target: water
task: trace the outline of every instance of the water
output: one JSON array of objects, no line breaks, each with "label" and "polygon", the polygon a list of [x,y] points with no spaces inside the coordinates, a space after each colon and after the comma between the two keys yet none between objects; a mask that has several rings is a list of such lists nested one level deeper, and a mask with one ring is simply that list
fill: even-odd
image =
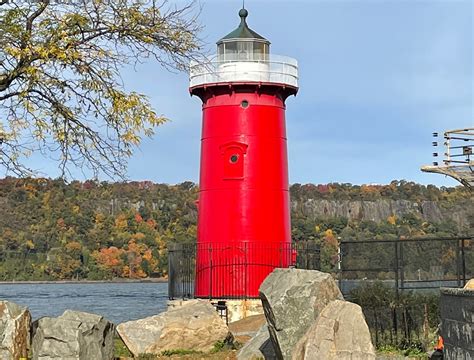
[{"label": "water", "polygon": [[66,284],[0,284],[0,300],[8,300],[28,307],[34,320],[44,316],[59,316],[67,309],[84,311],[101,315],[116,324],[155,315],[166,310],[167,299],[167,283],[118,283]]}]

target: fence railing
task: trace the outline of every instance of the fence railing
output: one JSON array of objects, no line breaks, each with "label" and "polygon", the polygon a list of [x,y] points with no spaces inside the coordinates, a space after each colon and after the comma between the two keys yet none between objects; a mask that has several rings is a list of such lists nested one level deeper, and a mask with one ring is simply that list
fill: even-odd
[{"label": "fence railing", "polygon": [[441,286],[449,286],[462,287],[474,274],[474,237],[470,236],[463,237],[429,238],[418,238],[387,240],[342,241],[340,245],[340,286],[343,293],[347,293],[360,282],[375,280],[379,280],[392,285],[396,291],[419,289],[435,289]]},{"label": "fence railing", "polygon": [[[313,242],[300,242],[289,244],[266,244],[244,243],[236,245],[201,244],[173,244],[168,247],[168,293],[170,299],[201,297],[207,297],[215,299],[248,299],[258,297],[258,287],[266,275],[276,268],[292,267],[306,269],[320,269],[320,248]],[[202,260],[197,262],[198,253]],[[197,278],[199,286],[195,287]]]},{"label": "fence railing", "polygon": [[439,296],[435,289],[442,287],[462,287],[470,278],[474,277],[474,236],[434,238],[421,238],[385,240],[343,241],[340,245],[340,270],[339,277],[340,287],[346,299],[356,302],[362,307],[374,341],[377,346],[386,345],[427,348],[429,341],[434,339],[436,327],[439,323]]}]

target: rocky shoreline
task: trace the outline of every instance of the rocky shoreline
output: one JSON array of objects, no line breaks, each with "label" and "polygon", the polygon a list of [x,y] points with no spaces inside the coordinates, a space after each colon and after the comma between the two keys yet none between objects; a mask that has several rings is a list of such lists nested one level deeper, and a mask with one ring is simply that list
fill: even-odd
[{"label": "rocky shoreline", "polygon": [[251,360],[256,359],[277,360],[348,359],[375,360],[375,352],[364,316],[358,305],[345,301],[331,275],[317,271],[293,269],[275,269],[260,286],[260,295],[264,314],[242,319],[230,324],[217,312],[213,304],[207,300],[191,300],[175,303],[164,312],[147,318],[114,325],[102,316],[79,311],[66,310],[60,317],[44,317],[32,322],[29,309],[6,301],[0,303],[0,358],[4,360],[45,360],[54,358],[76,360],[111,360],[116,359],[114,338],[118,337],[127,353],[134,359],[158,359],[164,356],[195,354],[201,357],[218,353],[221,359]]}]

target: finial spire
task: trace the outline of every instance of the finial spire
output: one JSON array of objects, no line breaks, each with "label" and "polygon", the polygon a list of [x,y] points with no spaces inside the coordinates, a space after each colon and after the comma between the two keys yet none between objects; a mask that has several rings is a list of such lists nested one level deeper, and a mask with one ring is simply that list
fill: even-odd
[{"label": "finial spire", "polygon": [[[246,23],[246,19],[248,15],[248,11],[247,11],[244,6],[240,11],[239,10],[239,15],[241,18],[241,25],[245,24]],[[245,7],[245,4],[243,4],[244,5]]]}]

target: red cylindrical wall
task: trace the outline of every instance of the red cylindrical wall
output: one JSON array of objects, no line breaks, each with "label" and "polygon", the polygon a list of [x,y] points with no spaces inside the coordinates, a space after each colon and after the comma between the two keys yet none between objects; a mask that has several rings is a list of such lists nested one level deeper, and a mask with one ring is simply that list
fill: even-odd
[{"label": "red cylindrical wall", "polygon": [[207,90],[207,96],[203,96],[203,115],[198,230],[198,245],[195,292],[195,297],[229,298],[245,296],[258,298],[258,288],[267,275],[276,267],[286,267],[290,265],[291,253],[290,214],[284,96],[276,87],[268,91],[256,91],[252,88],[243,87],[227,91],[217,91]]}]

